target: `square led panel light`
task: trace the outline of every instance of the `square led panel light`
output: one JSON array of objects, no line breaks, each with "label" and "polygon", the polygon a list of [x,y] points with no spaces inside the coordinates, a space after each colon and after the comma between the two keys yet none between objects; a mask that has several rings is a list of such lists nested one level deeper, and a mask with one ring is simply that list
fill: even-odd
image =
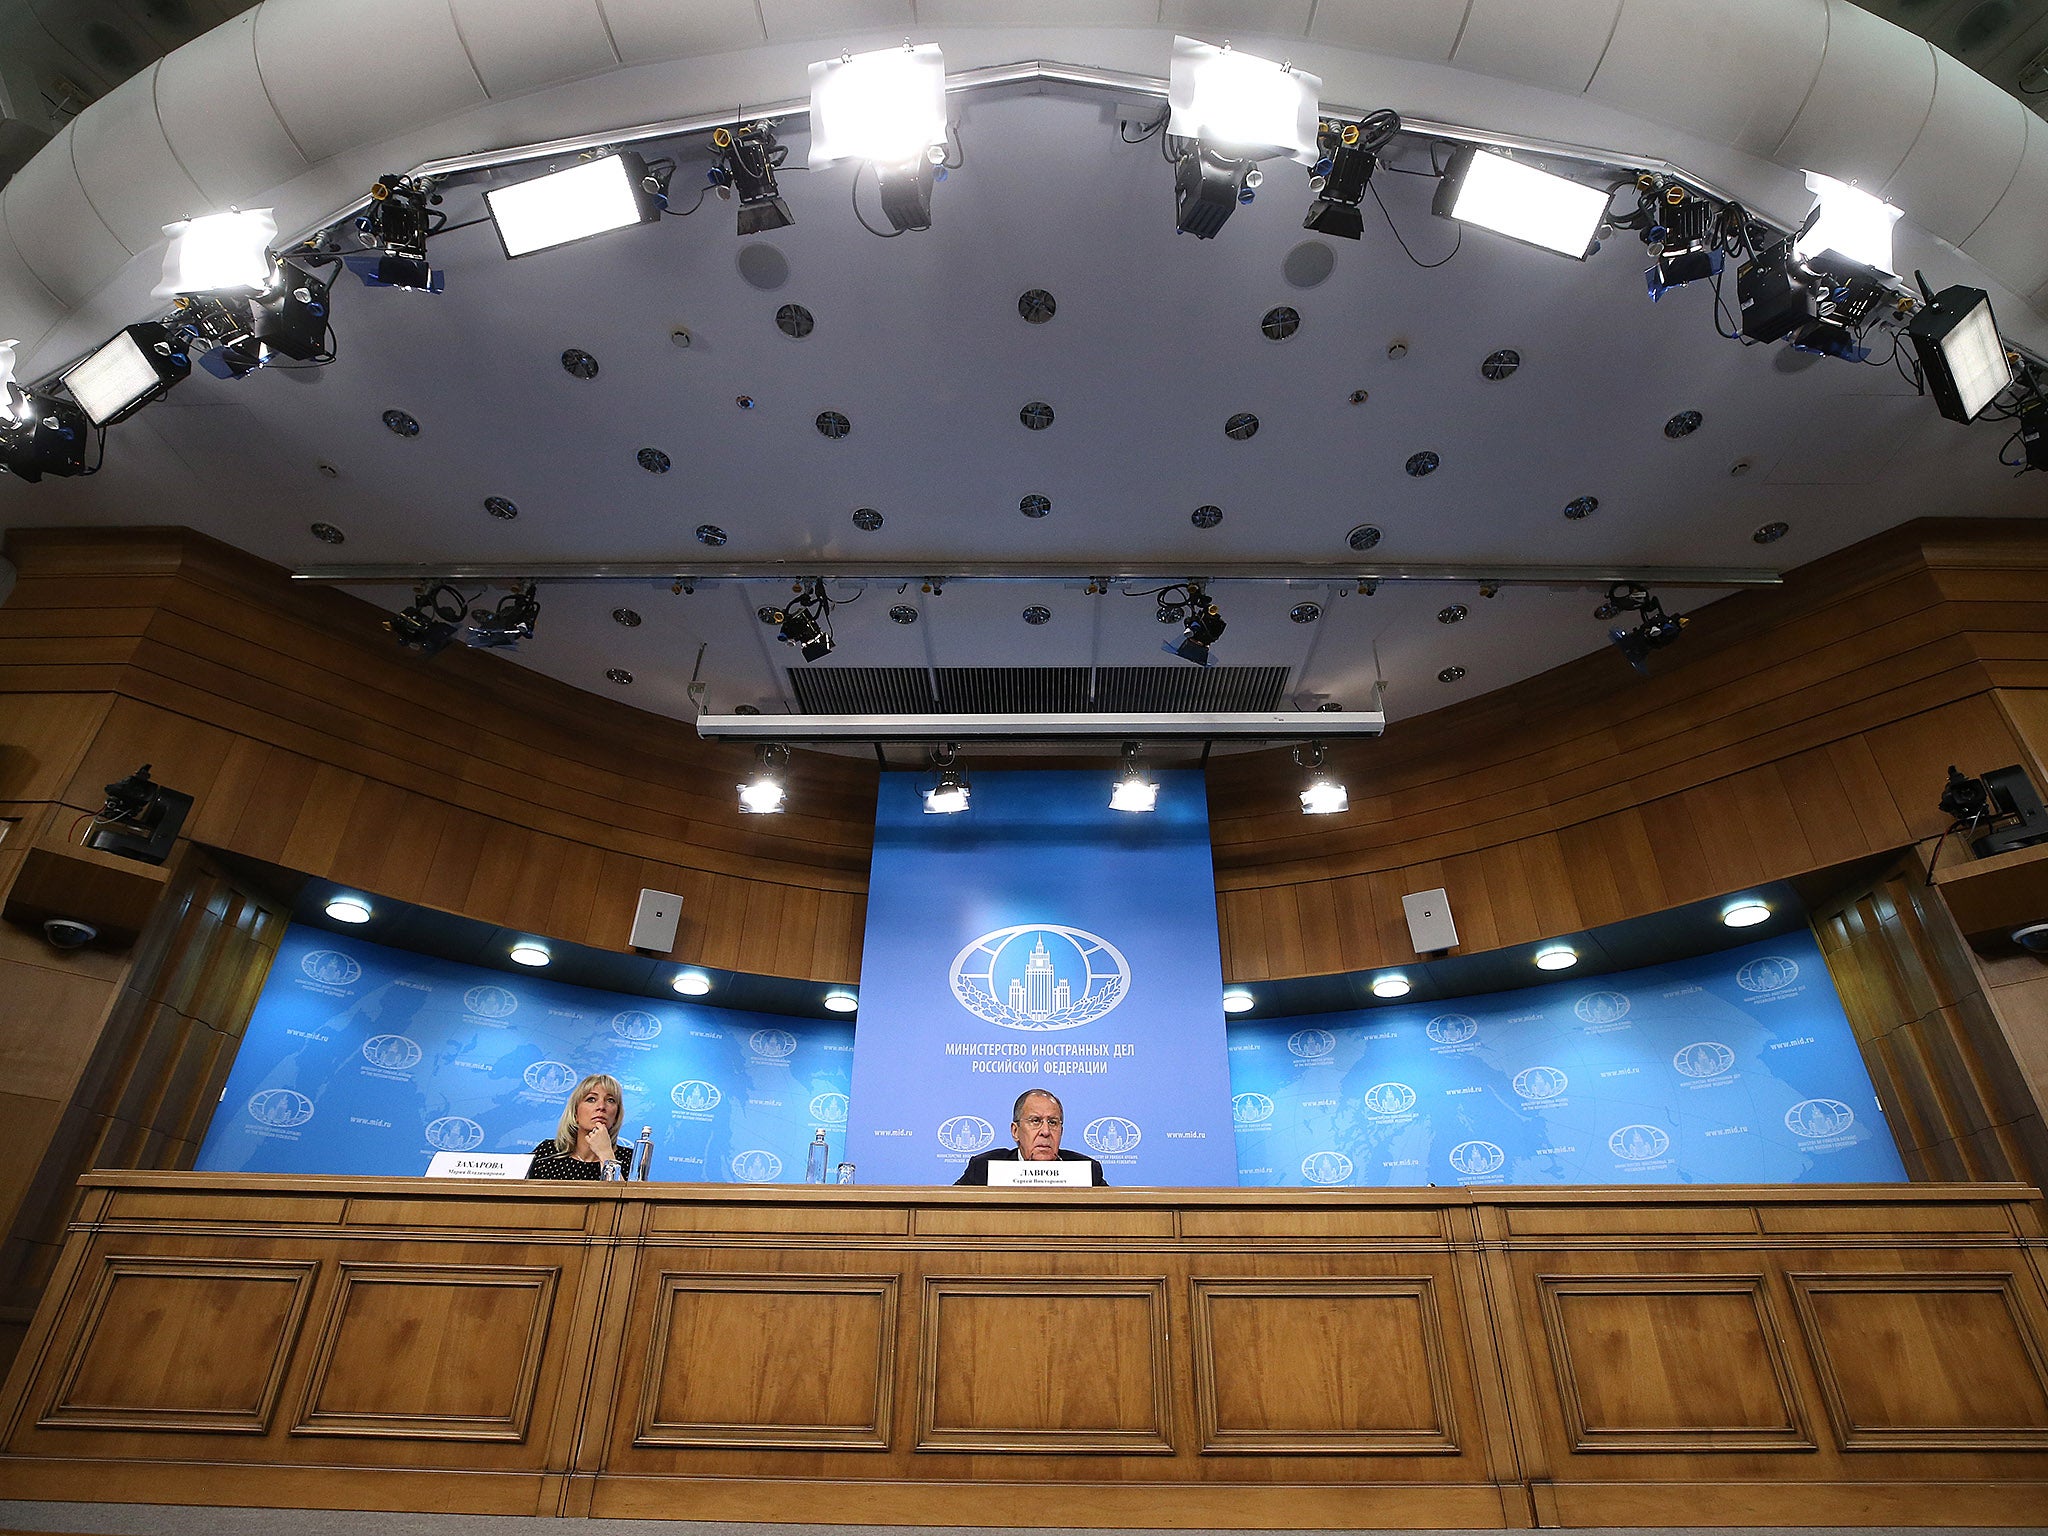
[{"label": "square led panel light", "polygon": [[485,192],[485,201],[508,257],[516,258],[660,218],[662,204],[640,184],[646,168],[639,154],[623,152],[584,162],[557,172]]},{"label": "square led panel light", "polygon": [[96,427],[113,424],[163,393],[189,373],[189,361],[183,354],[156,349],[168,341],[164,326],[154,323],[129,326],[66,373],[61,380]]},{"label": "square led panel light", "polygon": [[847,158],[892,165],[912,163],[947,140],[944,60],[938,44],[886,49],[813,63],[809,69],[811,96],[811,138],[808,161],[812,168]]},{"label": "square led panel light", "polygon": [[1609,197],[1604,188],[1588,186],[1489,151],[1473,147],[1460,150],[1453,157],[1436,194],[1433,211],[1575,259],[1585,259],[1607,210]]},{"label": "square led panel light", "polygon": [[1200,140],[1204,147],[1241,160],[1261,160],[1285,156],[1311,167],[1317,159],[1317,127],[1322,79],[1256,56],[1176,36],[1169,73],[1169,135]]}]

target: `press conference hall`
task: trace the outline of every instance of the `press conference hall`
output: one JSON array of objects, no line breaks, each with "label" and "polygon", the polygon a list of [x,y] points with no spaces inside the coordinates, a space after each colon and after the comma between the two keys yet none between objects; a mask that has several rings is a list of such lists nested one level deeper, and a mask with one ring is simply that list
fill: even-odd
[{"label": "press conference hall", "polygon": [[483,1536],[674,1529],[1224,1531],[2048,1528],[2048,474],[2048,0],[1115,0],[1040,6],[1005,0],[20,0],[0,7],[0,1110],[0,1529],[88,1536]]}]

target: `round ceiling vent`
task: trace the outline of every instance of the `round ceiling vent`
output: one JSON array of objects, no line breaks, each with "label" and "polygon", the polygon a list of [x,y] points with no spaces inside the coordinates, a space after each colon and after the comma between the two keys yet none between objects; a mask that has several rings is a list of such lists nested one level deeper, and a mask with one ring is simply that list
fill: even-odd
[{"label": "round ceiling vent", "polygon": [[1588,517],[1599,508],[1598,498],[1589,495],[1576,497],[1563,507],[1563,516],[1569,520],[1582,520]]},{"label": "round ceiling vent", "polygon": [[828,410],[819,414],[815,419],[815,425],[818,432],[829,439],[838,440],[845,438],[851,431],[850,419],[842,413]]},{"label": "round ceiling vent", "polygon": [[345,534],[337,526],[324,522],[315,522],[310,527],[310,532],[317,540],[330,545],[339,545],[345,542]]},{"label": "round ceiling vent", "polygon": [[1321,616],[1322,610],[1319,604],[1312,602],[1303,602],[1292,607],[1289,612],[1289,619],[1296,624],[1307,624],[1316,622]]},{"label": "round ceiling vent", "polygon": [[906,605],[894,605],[887,611],[891,620],[900,625],[910,625],[916,623],[918,618],[918,611],[913,607]]},{"label": "round ceiling vent", "polygon": [[1046,290],[1034,288],[1022,293],[1017,302],[1018,314],[1028,323],[1037,325],[1049,322],[1056,315],[1057,305],[1055,298]]},{"label": "round ceiling vent", "polygon": [[742,245],[736,258],[736,265],[743,280],[758,290],[779,290],[788,280],[791,271],[786,257],[776,246],[749,241]]},{"label": "round ceiling vent", "polygon": [[580,348],[569,348],[560,355],[563,369],[573,377],[582,380],[594,379],[599,373],[599,364],[592,354]]},{"label": "round ceiling vent", "polygon": [[670,457],[664,452],[655,448],[647,447],[638,451],[636,457],[640,467],[652,474],[666,474],[671,466]]},{"label": "round ceiling vent", "polygon": [[1262,317],[1260,324],[1261,333],[1267,340],[1280,341],[1291,337],[1300,329],[1301,319],[1298,311],[1288,306],[1278,306],[1267,311]]},{"label": "round ceiling vent", "polygon": [[1445,624],[1454,624],[1466,618],[1468,614],[1468,610],[1464,604],[1453,604],[1440,609],[1437,615],[1438,622]]},{"label": "round ceiling vent", "polygon": [[1420,478],[1425,477],[1435,472],[1440,466],[1440,459],[1438,454],[1432,451],[1423,451],[1410,456],[1405,463],[1405,472],[1409,477]]},{"label": "round ceiling vent", "polygon": [[607,670],[605,674],[608,680],[618,685],[629,685],[634,681],[633,674],[626,669],[614,667]]},{"label": "round ceiling vent", "polygon": [[1519,352],[1513,349],[1505,348],[1495,351],[1487,356],[1479,367],[1483,379],[1492,382],[1502,381],[1513,375],[1522,363]]},{"label": "round ceiling vent", "polygon": [[1223,427],[1226,437],[1234,441],[1245,441],[1256,435],[1260,425],[1258,417],[1253,413],[1242,412],[1230,416]]},{"label": "round ceiling vent", "polygon": [[414,438],[420,435],[420,424],[413,416],[401,410],[389,409],[382,413],[382,421],[386,428],[396,435],[406,438]]},{"label": "round ceiling vent", "polygon": [[1027,518],[1038,519],[1047,516],[1051,509],[1050,499],[1042,494],[1032,493],[1021,497],[1019,503],[1019,512]]},{"label": "round ceiling vent", "polygon": [[1053,409],[1048,403],[1041,401],[1032,401],[1023,406],[1019,412],[1019,419],[1028,430],[1041,431],[1052,425],[1055,418]]},{"label": "round ceiling vent", "polygon": [[866,532],[878,531],[884,524],[884,516],[877,509],[863,507],[852,512],[852,521],[859,530]]},{"label": "round ceiling vent", "polygon": [[815,318],[808,309],[800,305],[792,303],[780,306],[775,315],[775,325],[784,335],[794,339],[802,339],[811,334],[815,327]]},{"label": "round ceiling vent", "polygon": [[1437,676],[1439,681],[1445,683],[1454,683],[1463,679],[1467,674],[1466,669],[1460,665],[1453,664],[1440,670]]},{"label": "round ceiling vent", "polygon": [[1696,410],[1687,410],[1674,415],[1664,424],[1663,435],[1674,440],[1688,436],[1699,429],[1703,422],[1703,414]]},{"label": "round ceiling vent", "polygon": [[1196,508],[1190,515],[1190,521],[1197,529],[1209,529],[1219,525],[1223,518],[1222,509],[1212,504],[1205,504]]},{"label": "round ceiling vent", "polygon": [[1789,524],[1782,521],[1772,521],[1761,526],[1752,534],[1753,541],[1761,545],[1775,542],[1789,533]]},{"label": "round ceiling vent", "polygon": [[1347,543],[1352,550],[1362,552],[1375,548],[1382,538],[1382,532],[1376,525],[1362,524],[1353,528],[1347,536]]},{"label": "round ceiling vent", "polygon": [[613,611],[612,618],[623,627],[638,627],[642,621],[640,614],[629,608],[621,607]]},{"label": "round ceiling vent", "polygon": [[500,520],[512,520],[518,517],[517,505],[507,498],[499,496],[492,496],[484,499],[483,506],[489,515]]},{"label": "round ceiling vent", "polygon": [[728,542],[728,535],[723,528],[709,523],[696,527],[695,536],[699,542],[711,547],[722,547]]},{"label": "round ceiling vent", "polygon": [[1049,608],[1039,605],[1032,605],[1023,610],[1022,617],[1025,623],[1034,626],[1041,626],[1049,622],[1052,615]]}]

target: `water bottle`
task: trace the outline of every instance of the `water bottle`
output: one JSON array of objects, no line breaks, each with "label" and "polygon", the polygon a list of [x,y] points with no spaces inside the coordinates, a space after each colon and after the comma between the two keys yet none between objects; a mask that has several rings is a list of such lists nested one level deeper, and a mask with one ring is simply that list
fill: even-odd
[{"label": "water bottle", "polygon": [[622,1165],[617,1159],[601,1163],[602,1177],[603,1181],[623,1181],[627,1177]]},{"label": "water bottle", "polygon": [[654,1155],[654,1144],[651,1125],[644,1125],[636,1144],[635,1161],[637,1169],[637,1178],[643,1181],[651,1180],[651,1171]]},{"label": "water bottle", "polygon": [[822,1184],[827,1181],[828,1144],[824,1128],[819,1128],[808,1150],[805,1181],[814,1184]]}]

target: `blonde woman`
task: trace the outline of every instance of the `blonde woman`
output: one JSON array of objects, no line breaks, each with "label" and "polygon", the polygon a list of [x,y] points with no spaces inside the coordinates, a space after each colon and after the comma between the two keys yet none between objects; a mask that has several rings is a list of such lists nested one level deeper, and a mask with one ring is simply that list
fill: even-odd
[{"label": "blonde woman", "polygon": [[598,1073],[583,1077],[569,1097],[554,1137],[537,1144],[527,1176],[531,1179],[602,1179],[607,1177],[607,1165],[616,1165],[618,1178],[629,1177],[634,1147],[616,1140],[623,1117],[622,1085],[614,1076]]}]

